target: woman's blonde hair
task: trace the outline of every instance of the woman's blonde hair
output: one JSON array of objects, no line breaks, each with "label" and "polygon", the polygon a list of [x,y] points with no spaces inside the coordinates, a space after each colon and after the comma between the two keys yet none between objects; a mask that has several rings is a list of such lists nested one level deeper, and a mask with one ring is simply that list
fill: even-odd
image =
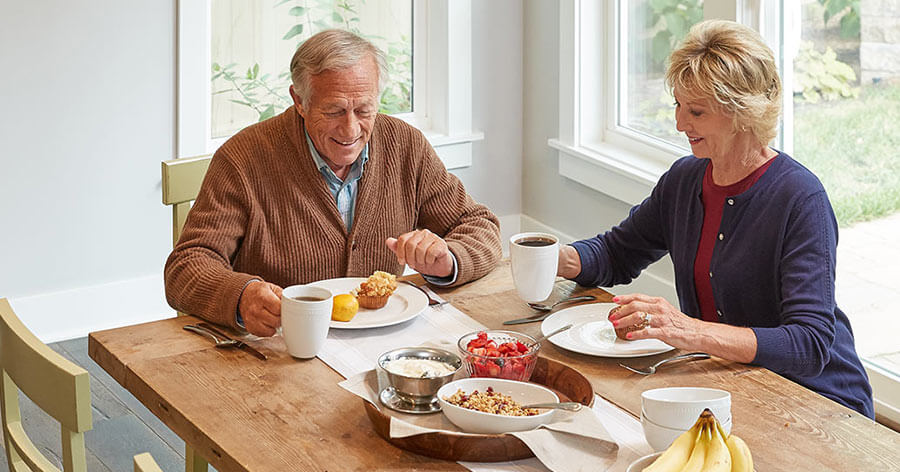
[{"label": "woman's blonde hair", "polygon": [[290,71],[295,94],[300,98],[302,106],[307,107],[310,96],[310,77],[328,70],[335,70],[353,66],[366,57],[370,57],[375,61],[378,71],[379,96],[384,87],[387,75],[385,57],[384,53],[372,43],[353,33],[343,30],[331,29],[322,31],[308,38],[296,51],[290,63]]},{"label": "woman's blonde hair", "polygon": [[772,51],[755,30],[732,21],[718,20],[707,20],[693,26],[680,46],[670,54],[666,74],[666,84],[672,92],[676,89],[690,97],[709,98],[718,109],[732,115],[735,130],[749,130],[764,146],[777,135],[778,118],[781,111],[781,83]]}]

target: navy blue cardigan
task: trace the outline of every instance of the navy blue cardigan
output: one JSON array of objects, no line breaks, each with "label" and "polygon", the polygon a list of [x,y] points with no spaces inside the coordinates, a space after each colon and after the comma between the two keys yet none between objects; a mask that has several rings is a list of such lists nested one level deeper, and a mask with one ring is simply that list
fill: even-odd
[{"label": "navy blue cardigan", "polygon": [[[836,304],[834,295],[837,224],[823,185],[810,171],[784,153],[780,153],[769,168],[748,191],[727,198],[711,263],[713,293],[720,321],[731,325],[751,327],[756,334],[758,347],[754,362],[874,419],[871,388],[855,349],[850,322]],[[584,286],[609,286],[628,283],[651,263],[670,253],[674,265],[676,288],[682,312],[697,319],[701,316],[692,272],[703,220],[702,179],[709,160],[688,156],[680,159],[662,176],[649,197],[633,208],[623,222],[602,235],[573,243],[581,259],[582,271],[574,280]]]}]

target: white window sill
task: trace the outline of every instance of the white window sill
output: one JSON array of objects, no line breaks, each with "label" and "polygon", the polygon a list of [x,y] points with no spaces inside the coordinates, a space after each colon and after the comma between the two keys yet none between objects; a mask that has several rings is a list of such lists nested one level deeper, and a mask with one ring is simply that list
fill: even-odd
[{"label": "white window sill", "polygon": [[863,359],[863,365],[869,377],[873,392],[876,415],[887,419],[896,424],[900,424],[900,378],[894,373],[879,367],[870,361]]},{"label": "white window sill", "polygon": [[665,171],[667,167],[658,162],[608,144],[598,144],[591,148],[571,145],[558,139],[549,139],[548,144],[559,151],[559,171],[561,175],[628,204],[635,205],[640,203],[649,195],[659,178]]},{"label": "white window sill", "polygon": [[472,131],[468,133],[448,135],[426,130],[422,132],[426,138],[434,149],[448,170],[468,167],[472,165],[472,142],[484,140],[484,133],[479,131]]}]

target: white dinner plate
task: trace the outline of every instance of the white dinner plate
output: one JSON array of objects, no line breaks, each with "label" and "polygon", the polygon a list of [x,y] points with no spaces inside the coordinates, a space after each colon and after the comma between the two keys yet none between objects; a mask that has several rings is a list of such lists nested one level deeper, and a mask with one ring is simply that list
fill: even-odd
[{"label": "white dinner plate", "polygon": [[[336,321],[332,320],[330,324],[330,328],[347,329],[359,329],[385,327],[401,323],[416,317],[428,306],[428,299],[422,292],[411,286],[404,284],[398,284],[398,288],[394,292],[384,307],[377,309],[360,308],[354,318],[347,322]],[[333,295],[348,293],[359,287],[360,283],[367,279],[363,277],[346,277],[319,281],[308,284],[326,288],[332,291]]]},{"label": "white dinner plate", "polygon": [[607,318],[609,311],[617,305],[612,303],[597,303],[580,305],[560,310],[546,318],[542,323],[541,328],[542,334],[547,334],[567,324],[573,324],[572,328],[550,338],[549,341],[557,346],[571,351],[594,356],[623,358],[647,356],[666,352],[675,348],[656,339],[648,339],[625,341],[617,338],[613,327]]},{"label": "white dinner plate", "polygon": [[635,461],[627,468],[626,472],[639,472],[653,463],[658,457],[662,455],[662,452],[657,452],[640,458]]}]

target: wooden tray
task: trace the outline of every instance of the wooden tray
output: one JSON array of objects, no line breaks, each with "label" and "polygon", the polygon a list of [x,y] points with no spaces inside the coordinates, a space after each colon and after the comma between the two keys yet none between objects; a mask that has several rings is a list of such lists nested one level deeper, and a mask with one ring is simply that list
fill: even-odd
[{"label": "wooden tray", "polygon": [[[510,434],[478,434],[462,435],[440,432],[428,433],[402,438],[389,438],[390,417],[382,412],[368,401],[363,400],[367,414],[371,421],[377,434],[398,448],[419,454],[445,460],[483,462],[502,462],[534,457],[533,453],[521,440]],[[538,357],[531,381],[551,388],[559,395],[561,401],[576,401],[588,406],[593,405],[594,393],[589,381],[579,372],[559,362]]]}]

